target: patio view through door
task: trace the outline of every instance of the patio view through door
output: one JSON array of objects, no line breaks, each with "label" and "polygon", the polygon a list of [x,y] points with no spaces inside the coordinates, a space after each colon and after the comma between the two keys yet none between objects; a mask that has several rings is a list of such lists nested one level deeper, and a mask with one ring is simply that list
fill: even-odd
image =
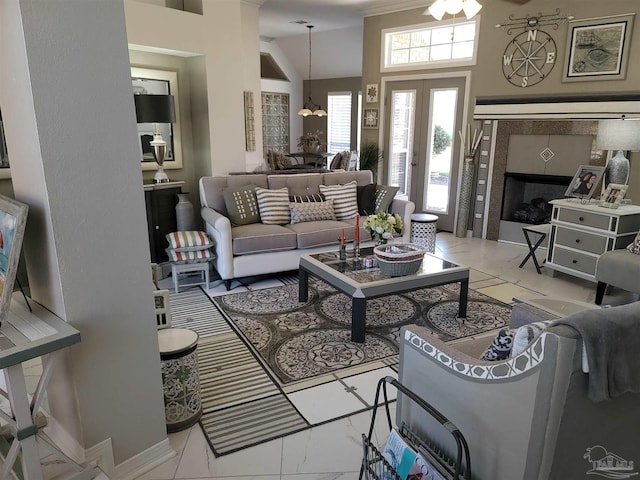
[{"label": "patio view through door", "polygon": [[416,212],[426,212],[438,215],[437,229],[454,232],[456,198],[458,179],[458,166],[460,155],[460,144],[458,133],[462,128],[464,101],[465,77],[437,79],[397,81],[387,83],[385,103],[385,159],[387,184],[399,187],[398,195],[405,195],[416,204]]}]

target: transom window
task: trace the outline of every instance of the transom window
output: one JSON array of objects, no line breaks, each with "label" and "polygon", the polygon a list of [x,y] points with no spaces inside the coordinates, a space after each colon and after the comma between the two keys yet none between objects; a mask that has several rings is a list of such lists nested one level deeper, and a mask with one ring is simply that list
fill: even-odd
[{"label": "transom window", "polygon": [[385,29],[382,33],[383,50],[382,71],[433,68],[440,67],[444,64],[451,65],[464,65],[475,64],[479,18],[479,16],[470,21],[441,22],[417,25],[409,29],[405,27],[401,29]]}]

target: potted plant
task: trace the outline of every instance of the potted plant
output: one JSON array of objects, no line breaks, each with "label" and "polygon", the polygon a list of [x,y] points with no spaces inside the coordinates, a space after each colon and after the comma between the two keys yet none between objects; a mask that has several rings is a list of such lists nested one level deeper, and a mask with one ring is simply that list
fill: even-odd
[{"label": "potted plant", "polygon": [[378,164],[382,157],[382,154],[376,142],[367,139],[362,145],[359,155],[359,170],[371,170],[375,179],[377,171]]},{"label": "potted plant", "polygon": [[306,133],[298,138],[298,142],[297,146],[304,152],[309,153],[316,153],[320,150],[321,142],[320,135],[323,133],[319,130],[316,130],[316,132],[310,132]]}]

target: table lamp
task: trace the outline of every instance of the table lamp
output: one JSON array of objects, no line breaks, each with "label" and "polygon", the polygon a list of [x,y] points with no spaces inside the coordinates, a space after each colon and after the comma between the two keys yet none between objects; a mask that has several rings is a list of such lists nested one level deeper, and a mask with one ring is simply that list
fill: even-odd
[{"label": "table lamp", "polygon": [[608,161],[605,179],[606,185],[611,183],[627,185],[628,181],[630,165],[629,161],[624,155],[624,151],[636,151],[640,150],[640,119],[625,119],[624,116],[620,119],[614,119],[600,120],[598,126],[598,131],[596,141],[597,148],[604,150],[615,150],[618,152]]},{"label": "table lamp", "polygon": [[155,128],[153,141],[150,142],[158,168],[154,178],[154,183],[162,183],[169,182],[169,179],[163,168],[163,165],[166,153],[167,143],[163,139],[159,129],[159,123],[175,123],[175,112],[174,97],[171,95],[138,94],[134,96],[136,111],[137,123],[154,123]]}]

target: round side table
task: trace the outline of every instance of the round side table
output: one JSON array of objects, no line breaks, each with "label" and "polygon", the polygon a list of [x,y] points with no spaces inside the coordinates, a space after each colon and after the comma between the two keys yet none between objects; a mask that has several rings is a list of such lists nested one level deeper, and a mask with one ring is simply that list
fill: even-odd
[{"label": "round side table", "polygon": [[431,253],[435,253],[436,237],[436,224],[439,218],[437,215],[422,213],[416,213],[411,215],[411,223],[410,238],[411,242],[426,247],[427,251]]},{"label": "round side table", "polygon": [[197,351],[198,334],[192,330],[181,328],[169,328],[158,331],[158,336],[161,364],[166,423],[168,432],[175,432],[189,427],[196,423],[202,414],[202,409],[198,366]]}]

